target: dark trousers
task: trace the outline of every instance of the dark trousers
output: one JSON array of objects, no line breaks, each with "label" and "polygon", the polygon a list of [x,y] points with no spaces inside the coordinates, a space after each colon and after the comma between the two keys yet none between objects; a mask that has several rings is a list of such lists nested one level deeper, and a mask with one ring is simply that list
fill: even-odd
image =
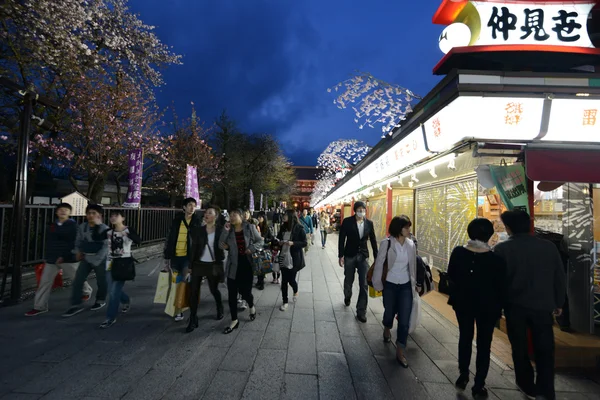
[{"label": "dark trousers", "polygon": [[366,258],[361,254],[351,257],[344,257],[344,273],[345,277],[344,282],[344,293],[345,299],[351,299],[352,295],[352,289],[354,282],[356,272],[358,272],[359,286],[359,294],[356,307],[358,316],[365,316],[368,302],[368,296],[367,273],[369,268]]},{"label": "dark trousers", "polygon": [[489,371],[493,333],[498,319],[483,313],[476,314],[470,310],[455,310],[459,326],[459,370],[461,375],[469,375],[470,364],[472,353],[472,344],[475,332],[474,328],[475,324],[477,328],[477,345],[476,367],[475,386],[479,388],[483,388]]},{"label": "dark trousers", "polygon": [[198,304],[201,291],[202,277],[206,276],[207,278],[209,289],[215,300],[218,313],[223,311],[222,296],[218,288],[220,278],[213,273],[213,264],[201,262],[197,264],[193,264],[192,269],[191,278],[190,297],[189,301],[190,305],[190,315],[195,316],[197,315]]},{"label": "dark trousers", "polygon": [[96,293],[96,302],[105,302],[107,295],[108,287],[106,275],[106,260],[104,260],[98,265],[93,265],[85,260],[83,260],[78,267],[72,287],[72,293],[71,302],[72,306],[79,306],[82,302],[83,286],[92,270],[94,270],[96,274],[96,281],[98,289]]},{"label": "dark trousers", "polygon": [[228,296],[228,301],[232,320],[238,320],[238,313],[237,304],[238,292],[241,296],[248,304],[251,309],[254,305],[254,299],[252,294],[253,276],[252,268],[247,257],[240,255],[238,258],[238,264],[237,268],[236,279],[227,278]]},{"label": "dark trousers", "polygon": [[404,349],[406,348],[410,324],[410,319],[412,311],[413,299],[413,294],[412,287],[410,282],[403,284],[396,284],[386,281],[384,286],[383,295],[384,314],[383,319],[383,326],[389,329],[393,328],[394,317],[398,315],[397,345]]},{"label": "dark trousers", "polygon": [[283,303],[285,304],[288,303],[288,284],[291,286],[294,294],[298,293],[298,284],[296,280],[297,271],[293,269],[283,268],[281,270],[282,278],[281,287]]},{"label": "dark trousers", "polygon": [[[537,395],[549,400],[555,400],[554,375],[554,368],[555,346],[553,328],[554,319],[551,312],[537,311],[511,305],[509,309],[505,310],[508,334],[512,349],[513,360],[515,369],[516,383],[524,390],[534,390]],[[528,328],[531,332],[537,373],[537,378],[534,385],[534,371],[528,355]]]}]

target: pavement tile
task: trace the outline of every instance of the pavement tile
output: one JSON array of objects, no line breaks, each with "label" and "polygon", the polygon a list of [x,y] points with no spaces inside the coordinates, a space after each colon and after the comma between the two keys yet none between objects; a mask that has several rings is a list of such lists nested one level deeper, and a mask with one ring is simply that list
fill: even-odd
[{"label": "pavement tile", "polygon": [[314,333],[315,329],[314,312],[312,308],[308,309],[296,308],[294,311],[293,319],[291,328],[292,332],[299,332]]},{"label": "pavement tile", "polygon": [[273,307],[256,307],[257,314],[256,319],[245,324],[244,323],[243,331],[249,331],[264,332],[267,328],[268,325],[271,318],[272,313],[275,312]]},{"label": "pavement tile", "polygon": [[318,381],[317,376],[311,375],[307,375],[286,373],[280,399],[283,400],[299,400],[318,399],[319,397]]},{"label": "pavement tile", "polygon": [[417,346],[409,344],[408,348],[406,350],[406,356],[411,369],[420,380],[424,382],[443,383],[449,383],[449,381],[432,360]]},{"label": "pavement tile", "polygon": [[352,380],[344,354],[336,353],[318,352],[318,359],[319,395],[321,399],[342,400],[349,400],[356,399],[356,395]]},{"label": "pavement tile", "polygon": [[315,321],[325,321],[336,322],[335,314],[334,313],[331,303],[328,298],[326,301],[319,301],[315,300],[314,305]]},{"label": "pavement tile", "polygon": [[175,382],[177,375],[172,374],[159,370],[151,370],[139,380],[133,384],[122,399],[125,400],[157,400],[162,398],[168,391],[171,385]]},{"label": "pavement tile", "polygon": [[318,352],[323,352],[344,353],[339,333],[336,322],[320,321],[316,321],[316,343]]},{"label": "pavement tile", "polygon": [[219,370],[230,371],[236,371],[245,372],[250,371],[254,362],[263,337],[262,332],[246,331],[239,335],[227,353],[224,360],[219,367]]},{"label": "pavement tile", "polygon": [[299,295],[295,305],[296,309],[312,309],[314,308],[313,299],[312,295],[310,293],[306,293],[299,290]]},{"label": "pavement tile", "polygon": [[254,400],[278,400],[284,383],[284,379],[287,351],[283,350],[260,349],[256,358],[253,369],[251,373],[243,394],[243,399]]},{"label": "pavement tile", "polygon": [[239,400],[242,396],[243,392],[248,380],[249,372],[242,373],[234,371],[218,371],[207,390],[202,398],[204,400]]},{"label": "pavement tile", "polygon": [[356,336],[361,337],[363,336],[362,331],[360,326],[361,322],[358,321],[353,313],[347,312],[336,312],[336,318],[339,331],[341,336]]},{"label": "pavement tile", "polygon": [[300,333],[292,332],[290,336],[286,366],[286,373],[307,374],[317,375],[316,344],[315,333]]},{"label": "pavement tile", "polygon": [[[286,319],[272,318],[268,325],[260,347],[262,349],[287,350],[289,343],[290,333],[292,322],[290,319]],[[275,310],[274,313],[280,312],[279,310]]]},{"label": "pavement tile", "polygon": [[429,398],[423,384],[414,374],[411,369],[405,369],[398,365],[395,359],[395,353],[389,356],[374,356],[386,379],[394,398],[399,399],[419,400]]},{"label": "pavement tile", "polygon": [[90,365],[79,371],[76,377],[73,379],[65,381],[59,386],[44,396],[43,399],[48,400],[61,400],[70,398],[79,399],[88,395],[95,395],[93,388],[96,386],[98,381],[104,379],[114,372],[118,367],[114,366],[94,365]]}]

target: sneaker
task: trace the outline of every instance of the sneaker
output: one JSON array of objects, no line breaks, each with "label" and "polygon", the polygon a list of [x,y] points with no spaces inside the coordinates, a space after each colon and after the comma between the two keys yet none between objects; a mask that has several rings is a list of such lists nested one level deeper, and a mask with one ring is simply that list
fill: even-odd
[{"label": "sneaker", "polygon": [[112,319],[114,320],[105,320],[100,326],[101,329],[105,329],[110,327],[111,326],[116,323],[116,319]]},{"label": "sneaker", "polygon": [[238,303],[238,310],[243,311],[245,311],[248,307],[247,303],[245,302],[247,301],[242,301],[240,305],[240,303]]},{"label": "sneaker", "polygon": [[184,316],[183,313],[179,313],[181,314],[177,314],[174,318],[175,322],[179,322],[184,320]]},{"label": "sneaker", "polygon": [[280,308],[281,311],[286,311],[288,308],[288,303],[284,303]]},{"label": "sneaker", "polygon": [[298,298],[299,294],[297,293],[296,292],[293,296],[293,301],[295,304],[298,300]]},{"label": "sneaker", "polygon": [[33,310],[29,311],[26,313],[25,314],[26,317],[31,317],[48,312],[48,310],[41,310],[31,309]]},{"label": "sneaker", "polygon": [[126,313],[130,311],[130,307],[131,307],[129,303],[127,304],[123,304],[122,307],[121,311],[122,313]]},{"label": "sneaker", "polygon": [[96,311],[102,309],[107,304],[104,302],[96,302],[91,308],[92,311]]},{"label": "sneaker", "polygon": [[80,313],[81,312],[85,310],[83,308],[78,306],[74,306],[74,307],[69,308],[66,312],[62,314],[62,317],[68,318]]}]

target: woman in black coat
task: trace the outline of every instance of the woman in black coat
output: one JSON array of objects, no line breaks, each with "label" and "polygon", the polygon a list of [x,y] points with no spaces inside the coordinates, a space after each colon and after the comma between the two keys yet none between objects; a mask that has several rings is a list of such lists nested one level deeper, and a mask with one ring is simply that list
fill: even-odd
[{"label": "woman in black coat", "polygon": [[288,307],[288,284],[291,286],[294,292],[292,301],[296,302],[298,297],[298,284],[296,280],[296,275],[305,265],[304,253],[303,249],[308,245],[305,230],[299,222],[297,214],[292,210],[287,210],[283,216],[282,226],[277,238],[279,247],[281,248],[279,260],[282,278],[282,283],[281,287],[282,293],[283,303],[279,310],[286,311]]},{"label": "woman in black coat", "polygon": [[455,247],[451,255],[447,272],[450,285],[450,293],[449,304],[454,308],[459,326],[459,366],[460,376],[455,384],[458,389],[465,390],[469,380],[469,372],[474,334],[474,325],[477,325],[477,351],[475,384],[472,390],[473,398],[486,398],[488,394],[485,385],[490,363],[491,346],[495,327],[501,315],[505,290],[505,279],[506,269],[504,260],[492,251],[488,243],[494,232],[493,224],[485,218],[477,218],[470,223],[467,229],[470,240],[466,246]]},{"label": "woman in black coat", "polygon": [[208,206],[204,214],[204,224],[191,231],[190,238],[191,281],[190,300],[190,319],[186,332],[192,332],[198,325],[197,311],[202,281],[202,277],[207,277],[209,289],[215,299],[217,311],[216,319],[220,320],[224,318],[224,312],[222,302],[222,296],[218,288],[219,283],[224,281],[224,269],[223,264],[224,256],[224,252],[219,245],[219,240],[224,228],[217,221],[220,211],[218,206]]}]

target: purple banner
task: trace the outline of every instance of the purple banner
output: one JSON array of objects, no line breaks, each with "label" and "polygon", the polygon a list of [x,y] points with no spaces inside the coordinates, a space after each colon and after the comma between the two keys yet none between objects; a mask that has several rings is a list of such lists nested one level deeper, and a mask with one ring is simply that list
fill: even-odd
[{"label": "purple banner", "polygon": [[193,166],[187,165],[186,182],[186,191],[185,198],[194,198],[197,202],[198,206],[200,206],[199,191],[197,172],[197,168]]},{"label": "purple banner", "polygon": [[134,150],[130,150],[128,154],[128,191],[126,200],[122,207],[136,208],[140,207],[141,201],[143,166],[143,149],[136,149]]}]

